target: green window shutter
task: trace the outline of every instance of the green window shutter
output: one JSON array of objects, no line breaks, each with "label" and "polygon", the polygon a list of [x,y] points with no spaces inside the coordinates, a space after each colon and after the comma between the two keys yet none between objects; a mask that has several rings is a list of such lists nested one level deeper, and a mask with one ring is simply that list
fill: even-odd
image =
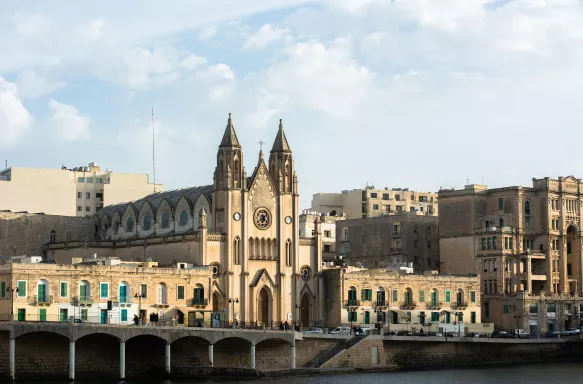
[{"label": "green window shutter", "polygon": [[108,292],[108,284],[106,283],[101,283],[100,286],[100,297],[103,298],[107,298],[109,297]]},{"label": "green window shutter", "polygon": [[373,294],[372,289],[368,289],[368,300],[371,301],[372,301]]},{"label": "green window shutter", "polygon": [[127,321],[127,309],[122,309],[121,312],[121,321]]},{"label": "green window shutter", "polygon": [[178,286],[177,289],[177,299],[181,300],[184,299],[184,286]]},{"label": "green window shutter", "polygon": [[46,321],[46,308],[42,308],[40,309],[39,310],[39,321]]},{"label": "green window shutter", "polygon": [[27,295],[27,288],[26,281],[18,281],[17,285],[18,289],[18,297],[26,297]]},{"label": "green window shutter", "polygon": [[509,313],[509,306],[508,304],[504,304],[503,311],[504,309],[504,313]]},{"label": "green window shutter", "polygon": [[420,303],[423,303],[424,301],[424,292],[422,289],[419,293],[419,299]]},{"label": "green window shutter", "polygon": [[62,297],[67,297],[68,295],[68,284],[65,282],[61,282],[60,287],[61,290],[60,295]]},{"label": "green window shutter", "polygon": [[85,322],[88,321],[88,310],[86,309],[81,309],[81,320]]},{"label": "green window shutter", "polygon": [[366,301],[366,291],[365,289],[361,289],[361,301]]},{"label": "green window shutter", "polygon": [[6,284],[5,282],[1,282],[0,285],[0,297],[5,297],[6,295]]},{"label": "green window shutter", "polygon": [[471,291],[471,302],[476,302],[476,293],[475,291]]},{"label": "green window shutter", "polygon": [[451,291],[447,290],[445,292],[445,299],[446,303],[450,303],[451,301]]},{"label": "green window shutter", "polygon": [[398,300],[398,289],[397,291],[396,289],[392,291],[393,295],[392,300],[393,302],[397,302]]}]

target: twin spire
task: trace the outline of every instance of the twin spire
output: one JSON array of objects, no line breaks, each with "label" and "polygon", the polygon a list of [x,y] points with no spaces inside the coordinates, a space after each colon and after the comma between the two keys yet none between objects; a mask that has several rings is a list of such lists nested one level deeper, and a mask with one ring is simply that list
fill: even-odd
[{"label": "twin spire", "polygon": [[[229,113],[228,123],[221,142],[218,148],[225,147],[233,147],[242,148],[238,140],[233,123],[231,113]],[[291,153],[291,150],[287,141],[283,127],[282,119],[280,119],[278,132],[275,139],[271,152],[284,152]]]}]

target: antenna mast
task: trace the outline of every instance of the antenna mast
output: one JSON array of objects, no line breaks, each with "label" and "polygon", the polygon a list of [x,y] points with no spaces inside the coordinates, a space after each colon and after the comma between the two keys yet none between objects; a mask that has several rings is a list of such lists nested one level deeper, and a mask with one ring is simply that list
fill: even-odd
[{"label": "antenna mast", "polygon": [[154,108],[152,108],[152,118],[151,116],[152,124],[152,151],[153,171],[153,191],[155,194],[156,190],[156,178],[155,157],[155,135],[154,114]]}]

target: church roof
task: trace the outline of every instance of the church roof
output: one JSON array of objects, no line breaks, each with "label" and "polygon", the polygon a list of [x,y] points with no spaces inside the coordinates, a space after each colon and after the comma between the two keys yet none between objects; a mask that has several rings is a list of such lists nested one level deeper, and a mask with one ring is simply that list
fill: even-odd
[{"label": "church roof", "polygon": [[98,216],[108,215],[109,216],[113,215],[116,211],[124,211],[128,205],[132,205],[137,211],[140,211],[143,205],[147,203],[150,204],[155,212],[157,211],[163,200],[167,200],[171,208],[175,209],[182,196],[189,202],[191,206],[194,206],[201,195],[204,195],[212,206],[212,196],[214,189],[214,185],[208,185],[204,186],[191,187],[161,192],[153,193],[135,201],[106,206],[97,213]]},{"label": "church roof", "polygon": [[283,127],[282,120],[280,119],[279,129],[272,148],[271,152],[291,152],[291,150],[287,141]]},{"label": "church roof", "polygon": [[241,147],[236,134],[232,120],[231,113],[229,113],[228,123],[225,130],[222,140],[219,147]]}]

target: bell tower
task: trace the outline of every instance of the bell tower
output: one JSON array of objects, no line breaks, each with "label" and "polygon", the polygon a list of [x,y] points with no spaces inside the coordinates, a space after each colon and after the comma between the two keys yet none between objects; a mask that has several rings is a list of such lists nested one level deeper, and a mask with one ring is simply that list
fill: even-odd
[{"label": "bell tower", "polygon": [[269,171],[279,193],[280,194],[290,194],[297,195],[297,179],[295,173],[293,156],[284,132],[282,120],[280,119],[278,132],[275,139],[273,146],[270,153],[269,164]]}]

